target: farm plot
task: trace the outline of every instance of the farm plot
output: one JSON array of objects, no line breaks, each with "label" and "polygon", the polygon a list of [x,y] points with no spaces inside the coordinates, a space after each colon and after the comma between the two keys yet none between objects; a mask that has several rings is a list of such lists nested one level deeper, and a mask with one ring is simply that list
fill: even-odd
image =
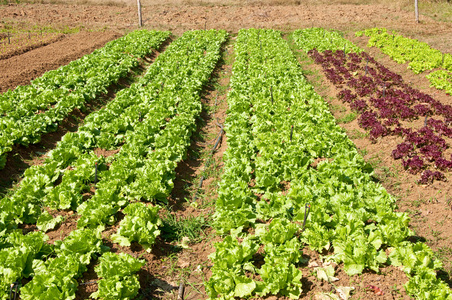
[{"label": "farm plot", "polygon": [[426,76],[429,80],[432,86],[438,89],[444,90],[447,94],[452,95],[452,54],[448,53],[442,53],[438,50],[432,48],[427,44],[414,39],[407,38],[401,35],[388,31],[384,28],[375,28],[357,32],[355,36],[360,36],[364,35],[369,37],[368,47],[376,47],[389,56],[398,63],[408,63],[408,68],[417,74],[427,71],[433,71]]},{"label": "farm plot", "polygon": [[0,33],[0,60],[4,59],[20,54],[24,53],[33,49],[41,47],[55,42],[64,38],[64,35],[62,33],[41,31],[30,32],[19,32],[12,34],[7,31]]},{"label": "farm plot", "polygon": [[[88,116],[78,132],[66,134],[56,148],[50,152],[43,165],[31,167],[26,172],[20,186],[0,201],[1,251],[2,266],[8,266],[11,272],[2,272],[2,298],[7,299],[11,284],[24,277],[33,277],[20,291],[23,299],[47,299],[51,296],[58,298],[74,297],[77,283],[74,279],[79,278],[92,260],[108,250],[102,237],[104,227],[116,223],[118,212],[123,208],[124,217],[117,232],[111,239],[115,244],[128,245],[134,240],[150,251],[155,238],[159,233],[158,206],[130,202],[143,201],[164,202],[173,186],[174,171],[178,162],[183,158],[201,108],[199,93],[207,81],[219,58],[220,47],[228,34],[224,31],[189,31],[170,45],[166,51],[160,55],[139,82],[118,93],[117,97],[104,108]],[[101,279],[98,283],[99,290],[92,297],[107,297],[118,299],[135,296],[139,286],[137,278],[133,275],[144,263],[129,256],[104,254],[96,271]],[[68,211],[77,211],[77,228],[61,241],[54,241],[53,245],[46,242],[47,237],[44,233],[62,222]],[[23,223],[32,225],[37,231],[24,235],[17,228]],[[124,271],[116,274],[111,268],[119,268]],[[47,258],[50,252],[52,258],[44,262],[40,258]],[[58,267],[65,264],[71,267],[63,269]],[[100,150],[105,155],[96,155]]]},{"label": "farm plot", "polygon": [[[300,252],[304,243],[314,250],[321,251],[334,249],[334,253],[323,258],[325,262],[343,263],[348,275],[360,274],[365,270],[378,271],[384,265],[400,266],[410,279],[405,286],[408,293],[421,299],[452,298],[451,292],[447,285],[436,278],[436,270],[441,267],[430,248],[421,243],[411,244],[405,240],[412,234],[407,227],[409,220],[406,214],[395,212],[395,201],[381,185],[373,181],[371,168],[358,153],[354,145],[337,125],[326,104],[302,75],[297,62],[286,43],[277,30],[240,30],[235,47],[237,53],[228,101],[229,107],[226,125],[228,148],[224,155],[225,159],[224,173],[219,187],[214,226],[220,234],[226,235],[223,241],[215,244],[216,252],[210,256],[213,262],[212,275],[206,285],[206,290],[210,298],[232,299],[238,297],[281,295],[296,299],[303,293],[302,277],[303,261]],[[326,264],[316,272],[324,272],[328,282],[334,276],[334,269]]]},{"label": "farm plot", "polygon": [[[358,120],[359,125],[368,131],[369,138],[374,141],[380,138],[391,135],[401,137],[401,141],[392,152],[392,157],[396,160],[400,159],[404,168],[413,174],[420,174],[419,183],[428,184],[436,180],[446,180],[446,175],[452,168],[452,151],[450,151],[450,144],[452,137],[452,107],[434,99],[430,96],[411,87],[403,81],[400,76],[390,71],[362,50],[345,54],[343,50],[349,42],[334,33],[319,28],[296,31],[293,36],[298,45],[310,54],[317,64],[321,65],[329,81],[341,89],[337,97],[349,105],[352,110],[359,115]],[[329,38],[335,37],[337,44],[325,45],[324,38],[325,34]]]},{"label": "farm plot", "polygon": [[47,72],[41,77],[34,80],[31,85],[18,87],[0,95],[1,132],[0,139],[0,168],[3,168],[6,162],[6,153],[12,150],[13,144],[21,144],[26,145],[39,142],[42,134],[56,129],[59,123],[75,108],[82,108],[88,100],[93,99],[101,93],[105,93],[108,87],[126,75],[130,69],[138,64],[137,58],[144,56],[160,46],[169,36],[169,32],[143,31],[135,31],[124,37],[109,43],[103,48],[56,70]]},{"label": "farm plot", "polygon": [[[370,167],[330,113],[328,104],[318,95],[304,77],[299,64],[279,30],[240,30],[235,44],[236,56],[228,99],[229,109],[225,125],[228,147],[224,155],[224,172],[218,191],[213,226],[224,239],[215,244],[216,252],[210,255],[213,265],[197,257],[191,268],[180,266],[184,275],[170,279],[183,281],[196,291],[196,297],[226,299],[275,296],[280,297],[337,299],[346,297],[357,298],[383,294],[382,290],[361,279],[367,276],[379,281],[378,285],[389,292],[384,298],[413,296],[422,299],[452,299],[449,287],[436,276],[442,266],[431,249],[418,241],[418,237],[409,229],[409,215],[396,211],[396,200],[376,180]],[[204,199],[192,202],[170,193],[178,188],[175,182],[190,185],[177,170],[183,164],[202,111],[201,94],[221,56],[220,49],[227,36],[225,31],[188,31],[160,54],[144,76],[136,83],[116,94],[116,98],[103,108],[87,117],[78,131],[66,134],[41,165],[28,168],[21,182],[0,201],[0,300],[18,295],[22,299],[83,299],[87,297],[104,299],[149,298],[159,279],[168,279],[165,269],[173,268],[174,258],[194,258],[201,247],[212,245],[210,235],[197,246],[194,238],[189,245],[163,236],[174,233],[168,227],[170,218],[180,226],[187,224],[172,208],[181,205],[185,216],[210,203]],[[358,67],[349,73],[359,78],[377,74],[375,82],[383,84],[382,95],[399,96],[412,91],[399,78],[338,34],[325,31],[295,34],[307,39],[299,45],[320,49],[313,58],[335,65],[350,60]],[[436,112],[449,110],[436,101],[427,99]],[[379,89],[370,84],[353,87],[356,94],[372,88]],[[339,80],[333,68],[326,75],[333,81]],[[418,123],[429,122],[433,114],[426,113],[427,119],[419,118]],[[205,278],[205,291],[199,287],[200,277]],[[172,281],[168,285],[172,294],[176,283]],[[394,286],[406,281],[405,290]],[[397,106],[392,113],[404,111]],[[164,293],[163,298],[175,296]],[[436,162],[429,161],[432,169]]]}]

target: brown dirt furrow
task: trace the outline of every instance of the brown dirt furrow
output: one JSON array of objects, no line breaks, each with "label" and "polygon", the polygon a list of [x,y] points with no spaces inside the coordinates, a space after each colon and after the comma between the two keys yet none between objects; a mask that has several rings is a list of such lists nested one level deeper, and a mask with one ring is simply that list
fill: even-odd
[{"label": "brown dirt furrow", "polygon": [[120,37],[120,34],[113,32],[81,32],[70,36],[61,41],[30,51],[21,55],[16,56],[0,61],[0,92],[4,92],[9,89],[13,89],[19,85],[25,85],[30,84],[30,81],[40,76],[46,72],[57,68],[92,52],[96,49],[104,46],[107,42]]},{"label": "brown dirt furrow", "polygon": [[58,34],[58,35],[50,39],[36,42],[31,44],[26,44],[24,47],[19,41],[18,44],[20,45],[13,45],[10,50],[6,51],[5,53],[0,55],[0,60],[7,59],[17,55],[19,55],[38,48],[41,47],[63,40],[66,36],[62,34]]},{"label": "brown dirt furrow", "polygon": [[[382,3],[378,1],[371,5],[369,1],[362,1],[360,5],[350,4],[351,1],[303,1],[283,0],[245,1],[231,0],[227,1],[213,0],[173,0],[167,1],[143,0],[143,20],[145,27],[170,30],[175,34],[179,34],[187,30],[209,28],[224,29],[235,32],[242,28],[270,28],[288,30],[313,26],[331,28],[347,31],[358,30],[373,27],[387,27],[418,38],[443,51],[450,51],[450,46],[447,42],[452,33],[452,27],[450,22],[439,22],[425,15],[421,10],[420,24],[414,23],[414,13],[405,7],[405,2]],[[100,29],[106,27],[120,29],[128,29],[137,26],[136,8],[134,2],[127,2],[128,6],[72,5],[82,0],[68,0],[61,4],[26,4],[12,5],[2,8],[0,16],[7,24],[51,24],[58,27],[68,26],[73,27],[81,26]],[[124,4],[126,0],[109,0],[110,4]],[[101,4],[98,0],[84,0],[88,3]]]},{"label": "brown dirt furrow", "polygon": [[[224,47],[223,58],[217,65],[210,82],[205,88],[202,98],[204,108],[198,123],[198,129],[192,138],[192,142],[189,148],[187,158],[180,162],[176,170],[177,175],[174,184],[174,188],[169,199],[169,205],[162,210],[170,214],[180,222],[186,222],[186,227],[190,226],[189,220],[195,218],[205,218],[207,227],[197,233],[200,237],[190,241],[187,249],[178,249],[180,242],[176,239],[165,237],[166,230],[162,230],[162,235],[158,238],[150,256],[146,258],[147,264],[139,273],[141,288],[138,295],[146,299],[176,299],[180,282],[184,282],[185,290],[184,299],[207,299],[203,283],[211,274],[210,268],[212,264],[208,257],[214,250],[214,243],[221,240],[211,227],[212,216],[214,212],[214,204],[217,194],[217,186],[221,175],[223,154],[226,148],[226,136],[222,138],[213,154],[211,152],[220,131],[217,122],[224,124],[227,107],[226,96],[232,69],[232,58],[233,50],[231,41]],[[199,187],[201,176],[205,177],[200,189]],[[162,218],[166,223],[168,218],[163,212]],[[127,249],[120,250],[129,253]]]}]

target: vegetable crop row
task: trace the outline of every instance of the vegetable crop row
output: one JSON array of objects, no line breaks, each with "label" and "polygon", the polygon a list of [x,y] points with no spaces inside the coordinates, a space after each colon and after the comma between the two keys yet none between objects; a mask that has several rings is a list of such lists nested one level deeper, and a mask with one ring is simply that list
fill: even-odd
[{"label": "vegetable crop row", "polygon": [[[196,127],[195,122],[201,111],[200,92],[208,80],[220,56],[220,47],[228,34],[224,31],[189,31],[170,45],[156,60],[147,73],[139,82],[120,92],[115,99],[104,108],[89,115],[78,132],[66,134],[54,150],[50,152],[44,164],[28,168],[19,188],[1,201],[0,230],[6,234],[0,241],[8,238],[10,232],[14,231],[18,223],[33,223],[42,218],[45,207],[77,210],[80,215],[77,232],[102,230],[104,226],[115,222],[115,213],[124,207],[125,216],[112,240],[122,245],[128,245],[135,240],[149,250],[159,232],[158,227],[162,223],[158,217],[159,207],[140,203],[127,204],[136,201],[165,201],[172,188],[176,165],[184,156],[192,133]],[[129,291],[138,291],[136,278],[127,273],[118,277],[105,276],[94,296],[121,299],[118,295],[127,296]],[[28,263],[22,262],[19,273],[5,281],[5,292],[9,283],[23,276],[30,276],[22,271],[31,267]],[[106,158],[93,154],[99,148],[116,153]],[[55,283],[61,291],[69,289],[64,283]],[[97,173],[98,178],[94,192],[87,194],[95,182]],[[87,226],[94,229],[82,229]]]},{"label": "vegetable crop row", "polygon": [[323,28],[312,27],[310,28],[295,30],[292,35],[297,45],[302,45],[302,49],[307,52],[316,48],[320,53],[326,50],[330,50],[334,51],[341,50],[346,53],[361,53],[363,50],[355,45],[355,44],[344,38],[340,32],[327,30]]},{"label": "vegetable crop row", "polygon": [[[400,76],[390,71],[366,53],[351,53],[344,55],[343,51],[331,49],[321,53],[314,49],[309,52],[316,62],[321,65],[328,79],[340,89],[338,98],[349,105],[351,109],[360,114],[358,122],[361,127],[369,131],[369,136],[372,140],[389,135],[399,135],[403,137],[404,141],[398,145],[392,154],[395,159],[401,159],[404,168],[414,174],[422,173],[419,182],[423,184],[430,183],[434,180],[445,180],[444,172],[452,171],[452,156],[448,159],[444,154],[450,147],[445,139],[452,138],[452,106],[444,105],[431,97],[405,84]],[[416,120],[422,120],[423,126],[417,130],[405,123],[412,122]],[[314,36],[311,45],[317,40],[321,43],[322,37],[318,36],[316,40]],[[298,45],[304,48],[303,44]]]},{"label": "vegetable crop row", "polygon": [[408,227],[409,218],[406,214],[395,212],[395,201],[380,184],[373,182],[371,167],[362,158],[353,144],[336,124],[326,104],[302,75],[300,68],[288,45],[276,30],[240,30],[235,47],[236,55],[228,98],[229,109],[225,125],[228,139],[228,148],[225,153],[225,168],[219,188],[214,224],[218,232],[226,236],[224,240],[215,244],[216,252],[209,256],[213,262],[212,275],[205,286],[210,299],[232,299],[236,297],[246,298],[254,296],[281,295],[299,299],[303,288],[301,282],[303,262],[301,252],[304,244],[317,251],[328,250],[334,254],[324,257],[326,261],[342,262],[348,275],[359,274],[368,269],[378,272],[380,266],[390,264],[403,267],[410,279],[406,286],[409,293],[423,299],[452,298],[447,285],[436,278],[436,271],[440,265],[429,248],[422,243],[412,244],[406,240],[412,234]]},{"label": "vegetable crop row", "polygon": [[374,28],[356,32],[356,36],[360,36],[364,35],[369,37],[368,47],[376,47],[389,56],[398,63],[404,63],[408,62],[408,68],[412,69],[414,73],[418,74],[428,70],[440,69],[431,73],[426,76],[429,80],[432,86],[443,90],[452,96],[452,54],[448,53],[442,53],[438,50],[430,47],[427,43],[421,42],[415,39],[407,38],[394,32],[387,31],[385,28]]},{"label": "vegetable crop row", "polygon": [[84,107],[86,101],[92,100],[101,93],[106,93],[109,86],[128,74],[131,69],[139,63],[139,58],[143,57],[159,47],[169,37],[169,32],[165,32],[141,30],[133,32],[124,37],[108,43],[106,46],[67,65],[55,70],[47,72],[41,77],[34,80],[31,85],[17,87],[15,90],[10,90],[0,96],[0,168],[3,168],[6,161],[6,153],[12,150],[12,146],[17,143],[25,145],[39,142],[42,134],[56,129],[58,125],[73,109]]}]

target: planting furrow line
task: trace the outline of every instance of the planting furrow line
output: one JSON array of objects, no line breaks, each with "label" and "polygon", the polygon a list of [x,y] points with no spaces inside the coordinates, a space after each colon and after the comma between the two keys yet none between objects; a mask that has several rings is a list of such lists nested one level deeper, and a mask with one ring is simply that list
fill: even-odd
[{"label": "planting furrow line", "polygon": [[[340,47],[333,47],[328,50],[322,44],[322,32],[327,35],[334,34],[321,29],[307,29],[294,32],[294,38],[298,44],[313,57],[316,63],[321,64],[328,79],[341,89],[337,97],[350,105],[351,109],[360,115],[358,121],[360,126],[369,131],[369,137],[373,141],[388,135],[397,135],[403,137],[403,142],[398,144],[392,153],[393,159],[401,159],[404,168],[413,174],[421,173],[420,184],[428,184],[436,180],[445,180],[444,172],[452,170],[452,156],[447,157],[449,142],[452,137],[452,108],[413,88],[403,82],[402,77],[388,70],[365,52],[344,54]],[[423,121],[420,126],[412,125],[416,120]],[[325,50],[319,53],[317,46]],[[342,38],[343,43],[349,42]]]},{"label": "planting furrow line", "polygon": [[63,119],[75,108],[82,108],[88,100],[93,99],[101,93],[106,93],[109,86],[128,74],[131,68],[138,65],[138,59],[150,53],[161,45],[169,36],[169,32],[147,31],[134,31],[125,37],[109,43],[103,48],[95,51],[91,54],[53,71],[49,71],[39,78],[34,80],[31,85],[19,87],[0,95],[0,124],[2,131],[0,137],[0,168],[3,168],[6,162],[6,153],[12,150],[12,146],[19,143],[24,145],[33,144],[39,142],[42,134],[54,130]]},{"label": "planting furrow line", "polygon": [[[114,214],[124,206],[126,215],[113,241],[129,246],[131,241],[137,241],[149,250],[158,232],[160,221],[157,215],[159,208],[138,203],[127,205],[131,201],[151,201],[156,200],[165,201],[172,188],[175,166],[183,158],[201,108],[199,93],[207,81],[219,58],[220,47],[228,34],[224,31],[188,31],[158,57],[145,76],[137,83],[119,93],[115,100],[99,111],[90,115],[77,133],[68,133],[48,156],[44,165],[28,169],[18,190],[2,200],[1,226],[3,231],[2,246],[9,250],[16,249],[8,241],[11,232],[17,232],[15,224],[36,222],[47,204],[59,209],[75,208],[82,215],[78,222],[78,227],[98,227],[94,229],[76,229],[65,240],[74,235],[80,235],[84,232],[93,232],[98,239],[105,225],[114,223]],[[27,295],[37,296],[36,291],[43,290],[48,292],[55,287],[73,296],[73,279],[80,277],[82,272],[70,272],[61,276],[67,281],[56,279],[57,270],[53,267],[44,278],[34,279],[24,287]],[[118,299],[128,296],[117,290],[108,288],[114,279],[100,284],[97,296],[102,297],[108,294]],[[23,260],[14,273],[3,281],[7,285],[19,278],[31,275],[22,271],[31,266]],[[99,178],[94,195],[84,203],[82,192],[94,184],[96,174]],[[107,158],[95,156],[92,151],[98,148],[120,151]],[[115,279],[129,281],[136,287],[137,279],[120,277]],[[105,247],[92,253],[92,259],[103,252]],[[81,264],[85,266],[91,261],[85,257]],[[30,259],[42,257],[33,252]],[[55,242],[55,248],[62,244]],[[93,168],[97,162],[97,170]],[[134,293],[139,289],[133,288]],[[3,291],[7,292],[6,285]]]},{"label": "planting furrow line", "polygon": [[448,53],[442,53],[439,50],[432,48],[426,43],[413,39],[389,31],[385,28],[374,28],[356,32],[356,36],[360,36],[364,35],[369,37],[368,47],[377,47],[385,54],[392,58],[395,62],[403,64],[408,62],[408,68],[417,74],[427,71],[433,71],[425,77],[430,80],[431,86],[441,90],[445,90],[446,94],[452,95],[452,54]]},{"label": "planting furrow line", "polygon": [[215,216],[215,227],[220,234],[226,235],[223,241],[215,244],[216,251],[210,257],[214,264],[206,289],[210,298],[232,299],[238,297],[281,295],[298,299],[304,290],[301,283],[302,271],[301,250],[304,244],[319,252],[326,250],[332,255],[323,257],[323,266],[315,270],[334,277],[334,269],[330,263],[342,263],[346,273],[350,275],[360,274],[365,270],[379,271],[381,267],[390,265],[403,267],[408,276],[407,291],[422,299],[445,296],[450,297],[447,285],[436,278],[436,272],[441,264],[435,259],[432,251],[423,243],[411,244],[407,240],[412,233],[408,228],[409,219],[406,214],[396,212],[395,200],[380,184],[373,182],[371,166],[364,161],[354,145],[337,125],[326,104],[303,76],[297,61],[279,32],[271,30],[240,30],[235,48],[237,55],[233,68],[232,89],[228,96],[229,110],[225,125],[228,139],[228,149],[225,154],[225,170],[220,184]]}]

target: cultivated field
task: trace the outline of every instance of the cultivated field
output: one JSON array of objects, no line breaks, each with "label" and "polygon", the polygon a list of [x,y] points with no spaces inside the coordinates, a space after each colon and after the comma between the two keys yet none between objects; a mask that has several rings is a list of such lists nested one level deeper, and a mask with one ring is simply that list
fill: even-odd
[{"label": "cultivated field", "polygon": [[445,2],[421,3],[420,24],[415,23],[411,1],[253,1],[143,0],[143,31],[137,31],[136,1],[0,1],[0,241],[0,299],[177,299],[251,298],[268,299],[452,299],[452,231],[452,13],[452,4]]}]

